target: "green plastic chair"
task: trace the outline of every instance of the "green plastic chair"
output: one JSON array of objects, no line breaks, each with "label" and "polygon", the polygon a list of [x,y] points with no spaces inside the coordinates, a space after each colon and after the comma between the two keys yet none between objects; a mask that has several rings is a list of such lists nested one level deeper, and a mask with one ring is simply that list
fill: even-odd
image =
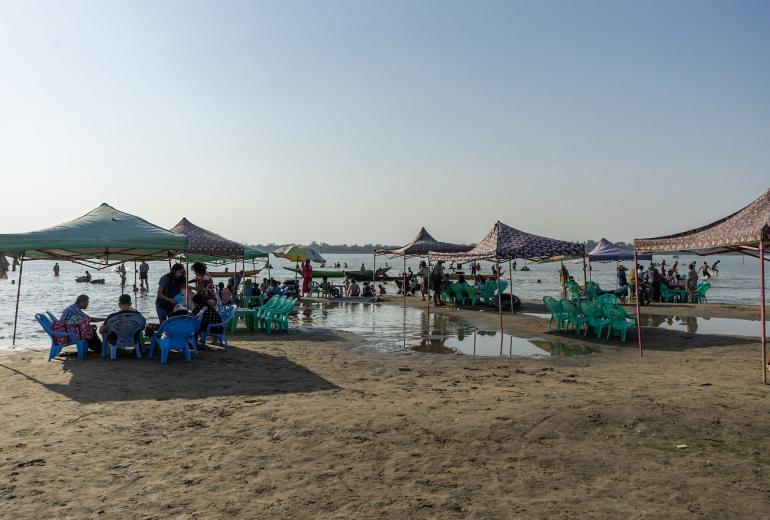
[{"label": "green plastic chair", "polygon": [[603,307],[603,313],[609,320],[609,325],[607,335],[607,339],[610,339],[610,335],[614,332],[618,333],[622,342],[626,342],[626,335],[628,330],[631,329],[636,328],[637,325],[635,321],[628,320],[625,311],[620,307],[608,304]]},{"label": "green plastic chair", "polygon": [[592,302],[588,301],[583,301],[580,305],[584,315],[588,318],[587,325],[583,336],[587,336],[589,328],[593,328],[596,334],[597,338],[600,338],[604,328],[609,326],[610,320],[602,317],[602,312],[600,308]]},{"label": "green plastic chair", "polygon": [[450,282],[443,290],[440,296],[442,302],[447,303],[451,303],[449,304],[455,303],[455,299],[454,284]]},{"label": "green plastic chair", "polygon": [[591,281],[587,281],[585,287],[585,291],[586,299],[593,302],[597,299],[601,290],[598,283]]},{"label": "green plastic chair", "polygon": [[552,297],[548,296],[544,296],[543,299],[544,304],[551,314],[548,322],[548,326],[547,330],[550,331],[552,323],[556,321],[556,331],[562,330],[562,328],[566,328],[566,324],[569,320],[569,315],[563,311],[559,301]]},{"label": "green plastic chair", "polygon": [[713,286],[708,282],[704,282],[706,283],[699,284],[696,290],[695,294],[697,303],[707,303],[706,292]]},{"label": "green plastic chair", "polygon": [[678,297],[677,293],[666,286],[665,284],[661,283],[660,286],[660,292],[662,300],[667,303],[674,303]]},{"label": "green plastic chair", "polygon": [[606,293],[596,297],[595,303],[600,306],[606,304],[617,305],[620,301],[615,294],[611,293]]},{"label": "green plastic chair", "polygon": [[577,304],[581,301],[582,295],[582,291],[578,283],[574,281],[567,281],[566,288],[567,296],[573,303]]},{"label": "green plastic chair", "polygon": [[574,327],[575,333],[579,334],[584,324],[587,328],[588,318],[584,314],[580,313],[576,305],[570,299],[561,299],[560,304],[562,311],[568,315],[568,322],[567,331],[570,323]]}]

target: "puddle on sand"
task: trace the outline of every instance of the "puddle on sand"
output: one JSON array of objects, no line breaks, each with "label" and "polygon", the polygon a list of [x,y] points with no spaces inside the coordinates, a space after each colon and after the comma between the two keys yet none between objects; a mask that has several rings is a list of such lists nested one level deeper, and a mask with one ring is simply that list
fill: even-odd
[{"label": "puddle on sand", "polygon": [[[656,315],[643,315],[642,322],[642,327],[654,327],[687,332],[693,334],[705,334],[739,336],[757,337],[761,336],[760,321],[728,318],[693,317]],[[521,313],[528,316],[549,319],[551,314],[545,313]]]},{"label": "puddle on sand", "polygon": [[643,316],[642,326],[654,327],[687,332],[691,334],[706,334],[740,336],[757,337],[761,336],[761,321],[725,318],[689,317],[654,315]]},{"label": "puddle on sand", "polygon": [[502,342],[499,331],[479,331],[475,334],[471,331],[466,333],[459,333],[455,336],[443,337],[429,337],[421,339],[418,344],[410,347],[414,351],[421,352],[451,354],[460,354],[476,356],[522,356],[526,357],[539,356],[576,356],[596,353],[601,351],[592,347],[534,338],[529,339],[513,336],[507,333],[502,335]]},{"label": "puddle on sand", "polygon": [[301,306],[290,318],[293,325],[305,329],[321,327],[354,333],[364,338],[363,344],[356,346],[354,350],[389,353],[403,353],[416,352],[486,356],[524,356],[579,355],[590,354],[599,351],[587,347],[536,338],[526,339],[504,334],[502,351],[499,331],[479,331],[474,334],[474,329],[461,320],[441,314],[428,314],[419,309],[367,303],[336,303],[308,303]]}]

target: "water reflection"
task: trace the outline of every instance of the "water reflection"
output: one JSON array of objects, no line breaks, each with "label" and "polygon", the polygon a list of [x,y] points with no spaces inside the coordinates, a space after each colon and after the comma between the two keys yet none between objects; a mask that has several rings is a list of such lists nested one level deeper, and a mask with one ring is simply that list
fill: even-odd
[{"label": "water reflection", "polygon": [[547,356],[580,355],[594,353],[594,349],[558,342],[554,342],[537,338],[533,339],[520,338],[492,330],[476,330],[461,320],[442,314],[428,314],[419,309],[364,303],[306,303],[290,318],[300,327],[325,327],[359,334],[366,341],[361,345],[354,347],[358,350],[385,352],[418,352],[440,354],[460,354],[482,356]]},{"label": "water reflection", "polygon": [[642,326],[662,328],[672,330],[685,331],[691,334],[707,334],[757,337],[761,335],[761,322],[759,321],[737,319],[701,317],[670,315],[642,315]]}]

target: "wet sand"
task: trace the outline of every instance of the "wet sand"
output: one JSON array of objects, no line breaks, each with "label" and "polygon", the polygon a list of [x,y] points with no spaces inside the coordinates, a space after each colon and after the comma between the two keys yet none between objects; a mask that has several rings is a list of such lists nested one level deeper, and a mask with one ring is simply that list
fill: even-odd
[{"label": "wet sand", "polygon": [[[574,339],[572,333],[551,335],[602,347],[608,353],[576,358],[512,359],[422,354],[402,356],[357,353],[347,348],[360,340],[347,334],[325,331],[272,336],[236,334],[231,350],[205,350],[189,365],[176,358],[169,366],[125,355],[115,362],[91,356],[82,363],[71,357],[47,363],[45,353],[27,352],[0,358],[0,412],[4,418],[0,434],[0,518],[55,518],[197,519],[211,518],[486,518],[770,518],[770,458],[768,446],[770,387],[762,386],[758,340],[645,329],[648,349],[640,360],[634,341]],[[543,334],[545,320],[526,316],[505,317],[506,331],[520,335]],[[495,328],[498,315],[441,308],[481,327]],[[757,316],[756,308],[734,309],[708,305],[707,313],[724,317]],[[541,313],[540,306],[529,303],[526,310]],[[682,311],[701,313],[695,305]]]}]

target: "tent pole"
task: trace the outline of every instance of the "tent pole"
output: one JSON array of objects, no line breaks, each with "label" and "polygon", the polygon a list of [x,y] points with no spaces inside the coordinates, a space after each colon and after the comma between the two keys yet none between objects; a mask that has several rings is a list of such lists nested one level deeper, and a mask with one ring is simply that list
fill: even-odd
[{"label": "tent pole", "polygon": [[406,307],[406,290],[407,286],[406,263],[406,256],[404,253],[403,258],[403,269],[402,282],[403,304],[404,310]]},{"label": "tent pole", "polygon": [[21,254],[18,283],[17,286],[17,294],[15,310],[14,326],[13,333],[12,346],[15,347],[16,333],[17,329],[18,315],[20,296],[21,285],[22,281],[24,258],[24,251],[22,251]]},{"label": "tent pole", "polygon": [[509,271],[510,289],[510,293],[511,297],[510,301],[511,311],[511,315],[515,314],[514,313],[513,298],[514,297],[513,290],[512,266],[512,262],[510,259],[509,261]]},{"label": "tent pole", "polygon": [[121,262],[121,274],[120,272],[121,280],[121,294],[122,296],[125,292],[125,283],[123,282],[125,275],[125,265],[124,261],[122,264]]},{"label": "tent pole", "polygon": [[587,276],[586,272],[587,270],[586,265],[586,261],[585,252],[583,255],[583,269],[584,287],[586,286],[587,280]]},{"label": "tent pole", "polygon": [[640,298],[639,297],[639,285],[637,265],[638,261],[638,254],[635,246],[634,248],[634,265],[631,267],[634,269],[635,291],[635,297],[637,321],[637,332],[639,353],[640,357],[643,357],[643,344],[641,330]]},{"label": "tent pole", "polygon": [[766,317],[765,312],[765,236],[759,242],[759,295],[761,299],[759,303],[759,315],[760,325],[762,332],[762,383],[767,385],[767,326],[765,320]]},{"label": "tent pole", "polygon": [[[138,290],[137,283],[137,265],[135,260],[134,263],[134,289],[137,290]],[[134,296],[136,296],[136,292],[134,292]]]},{"label": "tent pole", "polygon": [[428,279],[426,284],[427,290],[427,307],[428,323],[429,327],[430,311],[430,305],[431,299],[430,288],[431,290],[430,283],[431,272],[430,263],[430,258],[428,255],[427,259],[428,275]]},{"label": "tent pole", "polygon": [[502,302],[502,297],[500,289],[501,287],[500,283],[501,283],[500,265],[499,258],[496,258],[496,273],[498,293],[499,322],[500,326],[500,355],[502,355],[503,347],[503,325]]}]

